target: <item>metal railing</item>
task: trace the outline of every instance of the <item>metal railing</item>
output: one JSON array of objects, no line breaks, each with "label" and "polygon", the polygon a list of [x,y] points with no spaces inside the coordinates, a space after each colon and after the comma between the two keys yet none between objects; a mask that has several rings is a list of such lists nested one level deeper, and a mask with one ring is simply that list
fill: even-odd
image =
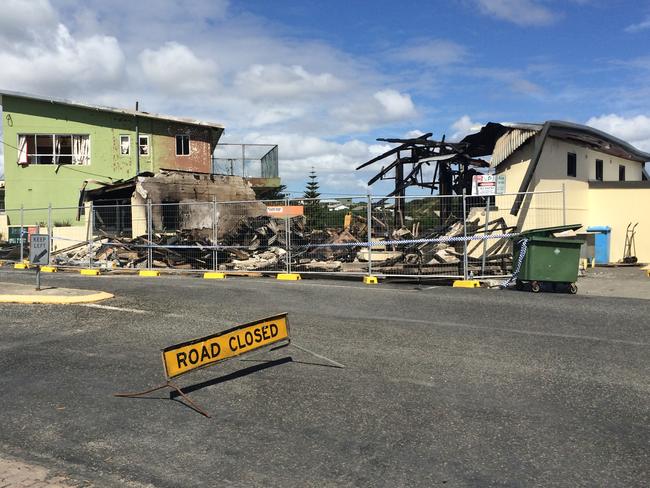
[{"label": "metal railing", "polygon": [[[143,205],[94,205],[89,203],[82,207],[7,210],[10,223],[8,237],[0,247],[0,259],[19,261],[28,257],[29,234],[47,232],[52,238],[51,264],[63,267],[99,268],[104,270],[155,269],[182,272],[203,271],[361,275],[406,277],[478,278],[507,276],[512,271],[512,237],[524,229],[562,225],[565,221],[564,190],[488,196],[470,195],[380,198],[371,196],[338,198],[340,205],[315,199],[296,198],[268,201],[153,203],[149,201]],[[514,200],[523,197],[523,205],[517,217],[510,214]]]}]

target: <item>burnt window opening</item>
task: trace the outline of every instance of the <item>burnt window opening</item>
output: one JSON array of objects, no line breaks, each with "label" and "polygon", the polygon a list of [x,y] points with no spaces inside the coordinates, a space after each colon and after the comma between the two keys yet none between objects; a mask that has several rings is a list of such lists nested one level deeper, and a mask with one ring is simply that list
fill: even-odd
[{"label": "burnt window opening", "polygon": [[180,206],[178,201],[166,200],[162,202],[161,209],[161,216],[162,226],[164,230],[177,230],[180,225]]},{"label": "burnt window opening", "polygon": [[623,165],[619,165],[619,181],[626,181],[626,178],[625,173],[626,167]]},{"label": "burnt window opening", "polygon": [[147,135],[140,135],[138,144],[139,150],[139,154],[144,156],[148,156],[150,151],[149,148],[149,136]]},{"label": "burnt window opening", "polygon": [[567,153],[567,176],[572,177],[576,177],[577,175],[577,161],[576,154],[574,153]]},{"label": "burnt window opening", "polygon": [[123,155],[129,155],[130,153],[130,136],[128,135],[121,135],[120,138],[120,154]]},{"label": "burnt window opening", "polygon": [[595,165],[595,179],[598,181],[603,181],[603,160],[597,159],[596,158]]},{"label": "burnt window opening", "polygon": [[130,199],[107,199],[103,200],[93,200],[93,229],[109,235],[119,236],[124,235],[131,235],[132,231],[132,224],[131,203]]},{"label": "burnt window opening", "polygon": [[90,135],[53,134],[19,134],[18,139],[18,164],[25,166],[33,164],[51,164],[62,165],[66,164],[83,165],[90,165]]},{"label": "burnt window opening", "polygon": [[190,155],[190,139],[189,135],[176,135],[176,156],[185,155]]}]

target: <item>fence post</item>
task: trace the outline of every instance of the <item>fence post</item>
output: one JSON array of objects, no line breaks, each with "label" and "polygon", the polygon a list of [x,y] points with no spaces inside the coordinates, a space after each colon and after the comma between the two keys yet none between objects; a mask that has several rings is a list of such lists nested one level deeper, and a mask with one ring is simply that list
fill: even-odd
[{"label": "fence post", "polygon": [[286,273],[291,274],[291,247],[290,243],[291,237],[291,232],[289,220],[288,209],[290,203],[289,198],[285,198],[285,235],[286,255],[285,253],[286,261]]},{"label": "fence post", "polygon": [[24,260],[24,208],[23,204],[21,204],[20,211],[20,262],[22,263]]},{"label": "fence post", "polygon": [[213,211],[212,217],[213,229],[213,271],[218,271],[218,252],[217,248],[218,240],[218,223],[217,221],[218,215],[216,197],[213,197],[213,203],[212,201]]},{"label": "fence post", "polygon": [[[48,218],[47,222],[48,244],[48,252],[49,258],[48,265],[51,264],[51,254],[53,247],[53,237],[52,214],[52,207],[51,202],[48,205]],[[39,231],[40,233],[40,228]]]},{"label": "fence post", "polygon": [[372,198],[370,192],[368,192],[367,197],[367,230],[368,252],[368,276],[372,276],[372,244],[371,246],[372,238]]},{"label": "fence post", "polygon": [[490,197],[489,195],[485,197],[486,199],[486,204],[485,225],[483,245],[482,263],[481,272],[481,276],[485,276],[486,255],[487,251],[487,240],[488,232],[489,228],[488,228],[490,209]]},{"label": "fence post", "polygon": [[565,183],[563,183],[562,186],[562,200],[563,220],[563,225],[566,225],[566,192]]},{"label": "fence post", "polygon": [[463,188],[462,195],[463,223],[463,238],[464,236],[463,245],[463,279],[468,281],[468,266],[467,243],[467,219],[466,196],[466,190]]},{"label": "fence post", "polygon": [[152,220],[152,206],[151,199],[147,198],[147,241],[148,239],[147,248],[147,269],[152,269],[153,265],[152,260],[153,262],[152,255]]},{"label": "fence post", "polygon": [[94,230],[94,206],[92,200],[88,205],[88,216],[87,229],[88,245],[87,249],[88,259],[88,268],[92,270],[93,264],[92,257],[92,253]]}]

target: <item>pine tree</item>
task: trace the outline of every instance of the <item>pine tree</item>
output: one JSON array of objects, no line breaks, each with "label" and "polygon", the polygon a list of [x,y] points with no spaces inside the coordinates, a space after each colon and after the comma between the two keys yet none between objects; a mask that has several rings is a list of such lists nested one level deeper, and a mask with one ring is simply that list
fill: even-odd
[{"label": "pine tree", "polygon": [[307,227],[311,229],[316,228],[321,225],[324,215],[324,210],[319,198],[320,197],[319,186],[317,175],[313,167],[312,167],[303,197],[305,198],[304,207]]}]

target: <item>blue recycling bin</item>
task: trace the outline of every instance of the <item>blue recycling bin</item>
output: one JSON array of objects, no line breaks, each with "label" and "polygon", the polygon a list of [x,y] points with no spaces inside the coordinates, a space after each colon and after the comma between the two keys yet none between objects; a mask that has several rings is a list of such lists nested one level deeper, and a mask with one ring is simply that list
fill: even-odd
[{"label": "blue recycling bin", "polygon": [[596,264],[609,264],[611,227],[607,226],[591,226],[587,228],[587,232],[593,232],[595,235],[595,260]]}]

